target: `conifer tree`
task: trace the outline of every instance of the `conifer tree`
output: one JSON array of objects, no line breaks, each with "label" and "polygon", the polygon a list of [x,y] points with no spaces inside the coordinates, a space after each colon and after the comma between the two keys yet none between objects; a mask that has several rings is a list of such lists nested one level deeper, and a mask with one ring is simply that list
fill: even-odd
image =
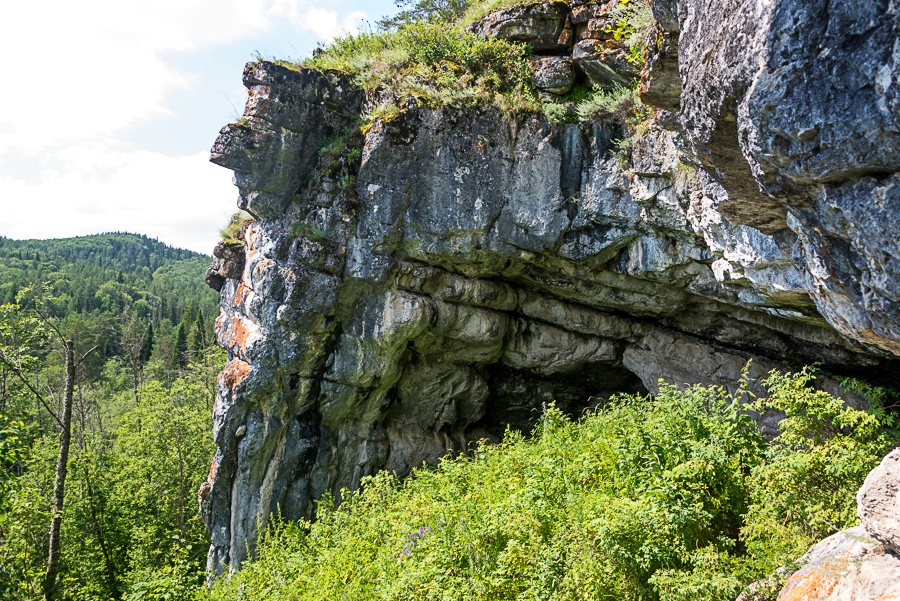
[{"label": "conifer tree", "polygon": [[151,358],[154,342],[153,338],[154,336],[152,323],[148,323],[147,331],[146,331],[139,356],[139,360],[143,363],[146,363]]},{"label": "conifer tree", "polygon": [[181,322],[176,331],[175,340],[173,346],[173,351],[171,364],[173,368],[181,368],[185,366],[187,361],[187,353],[188,349],[187,340],[187,336],[184,322]]}]

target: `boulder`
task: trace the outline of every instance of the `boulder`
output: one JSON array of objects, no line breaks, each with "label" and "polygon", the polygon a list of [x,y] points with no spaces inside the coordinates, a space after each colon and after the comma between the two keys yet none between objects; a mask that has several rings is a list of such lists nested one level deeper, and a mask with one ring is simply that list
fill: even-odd
[{"label": "boulder", "polygon": [[900,557],[887,553],[879,543],[868,536],[862,525],[835,534],[813,547],[799,562],[805,565],[789,578],[777,597],[777,601],[887,601],[900,598]]},{"label": "boulder", "polygon": [[888,550],[896,555],[900,556],[900,447],[886,456],[879,466],[870,473],[857,494],[858,516],[868,535],[880,542]]},{"label": "boulder", "polygon": [[627,60],[627,56],[618,43],[611,43],[607,41],[591,39],[585,39],[576,43],[572,52],[572,58],[580,70],[585,74],[592,85],[607,88],[613,88],[619,86],[629,86],[638,74],[637,68]]},{"label": "boulder", "polygon": [[470,25],[469,31],[488,37],[492,37],[527,43],[537,52],[559,51],[565,48],[565,44],[560,44],[560,36],[563,31],[568,13],[568,5],[563,2],[539,2],[518,5],[491,12],[488,16]]},{"label": "boulder", "polygon": [[572,88],[575,82],[575,74],[572,59],[567,57],[548,56],[550,57],[535,57],[528,59],[533,71],[533,78],[536,86],[543,91],[559,95],[567,94]]}]

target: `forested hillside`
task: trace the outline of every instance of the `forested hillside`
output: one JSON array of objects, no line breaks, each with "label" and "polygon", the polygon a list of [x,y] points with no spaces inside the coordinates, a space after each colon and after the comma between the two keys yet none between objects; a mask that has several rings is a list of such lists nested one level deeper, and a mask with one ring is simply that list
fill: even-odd
[{"label": "forested hillside", "polygon": [[[211,258],[139,235],[116,233],[58,240],[0,240],[0,468],[0,599],[32,599],[44,597],[82,599],[147,598],[150,575],[159,571],[191,586],[200,581],[207,541],[194,498],[213,453],[209,415],[215,393],[215,378],[223,363],[223,353],[214,347],[212,324],[217,312],[217,295],[205,285],[203,276]],[[57,560],[49,562],[48,551],[53,548],[50,523],[56,496],[61,500]],[[71,402],[67,404],[67,340],[72,340]],[[67,471],[60,486],[60,459],[63,447],[67,448]],[[51,587],[47,576],[50,563],[56,574]]]},{"label": "forested hillside", "polygon": [[13,240],[0,237],[0,304],[11,302],[19,289],[31,283],[51,282],[58,299],[55,304],[64,314],[93,312],[120,313],[129,307],[140,317],[150,317],[155,325],[166,318],[177,325],[187,307],[192,306],[207,316],[213,316],[217,310],[218,296],[203,283],[203,274],[209,265],[210,257],[187,250],[175,248],[142,235],[122,233],[109,233],[97,235],[53,240]]}]

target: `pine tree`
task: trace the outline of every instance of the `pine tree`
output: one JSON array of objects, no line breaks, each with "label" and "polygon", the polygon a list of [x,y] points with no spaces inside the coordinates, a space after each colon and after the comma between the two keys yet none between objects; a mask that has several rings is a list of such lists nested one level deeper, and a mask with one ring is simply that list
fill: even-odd
[{"label": "pine tree", "polygon": [[207,344],[205,332],[205,322],[202,310],[199,310],[197,316],[189,341],[189,347],[191,351],[199,351],[206,348]]},{"label": "pine tree", "polygon": [[181,322],[177,328],[173,347],[172,364],[172,368],[180,368],[185,366],[187,362],[187,350],[188,352],[187,337],[184,322]]},{"label": "pine tree", "polygon": [[140,362],[145,363],[151,358],[154,342],[153,338],[154,336],[152,323],[149,323],[144,338],[139,357]]}]

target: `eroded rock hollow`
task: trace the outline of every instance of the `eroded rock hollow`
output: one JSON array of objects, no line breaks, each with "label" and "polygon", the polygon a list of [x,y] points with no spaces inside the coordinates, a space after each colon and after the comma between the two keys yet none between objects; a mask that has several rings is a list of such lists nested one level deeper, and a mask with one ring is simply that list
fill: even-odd
[{"label": "eroded rock hollow", "polygon": [[[289,519],[312,516],[313,502],[381,469],[403,474],[481,439],[498,440],[507,426],[528,431],[546,403],[555,402],[572,416],[618,392],[656,392],[659,380],[735,387],[749,358],[756,378],[774,368],[818,362],[826,374],[861,375],[883,383],[897,377],[900,352],[900,174],[900,38],[895,4],[854,5],[852,19],[839,4],[753,0],[657,2],[641,96],[656,109],[653,121],[635,138],[630,158],[621,161],[613,141],[628,136],[620,124],[599,122],[551,126],[539,116],[508,118],[493,110],[409,109],[390,122],[376,121],[365,135],[353,134],[340,154],[319,155],[323,144],[355,123],[366,100],[341,73],[294,70],[263,61],[248,64],[243,75],[250,97],[241,123],[224,127],[213,148],[212,161],[234,171],[242,207],[257,217],[242,229],[242,244],[219,244],[207,281],[222,293],[217,337],[231,359],[219,379],[213,429],[218,451],[199,499],[212,539],[208,563],[213,574],[247,559],[261,526],[274,511]],[[616,54],[597,50],[592,20],[603,19],[602,6],[573,2],[506,9],[473,26],[482,33],[533,41],[537,83],[550,93],[565,92],[569,75],[609,86],[629,75]],[[777,416],[758,416],[763,430],[773,434]],[[823,376],[819,384],[840,393],[835,381]]]}]

